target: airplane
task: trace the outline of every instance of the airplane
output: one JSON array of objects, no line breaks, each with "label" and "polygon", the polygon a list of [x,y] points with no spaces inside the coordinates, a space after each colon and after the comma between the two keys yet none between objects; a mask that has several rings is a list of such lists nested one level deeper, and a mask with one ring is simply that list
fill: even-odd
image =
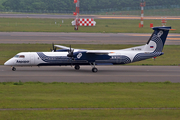
[{"label": "airplane", "polygon": [[[98,70],[95,65],[115,65],[126,64],[143,60],[160,56],[164,54],[162,51],[167,37],[169,32],[170,29],[171,31],[171,27],[155,27],[151,29],[155,30],[154,31],[146,44],[144,45],[130,48],[118,50],[95,50],[75,49],[73,48],[60,45],[53,45],[53,50],[50,52],[23,52],[19,53],[3,64],[6,66],[10,66],[12,67],[12,71],[16,71],[15,67],[22,66],[20,67],[27,66],[74,66],[75,70],[79,70],[80,69],[80,65],[91,65],[92,67],[92,72],[96,73]],[[55,49],[60,48],[62,49],[57,50]]]}]

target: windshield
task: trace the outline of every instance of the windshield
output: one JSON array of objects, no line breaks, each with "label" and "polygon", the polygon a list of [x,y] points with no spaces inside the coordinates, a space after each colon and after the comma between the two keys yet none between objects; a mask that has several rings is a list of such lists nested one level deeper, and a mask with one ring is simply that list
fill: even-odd
[{"label": "windshield", "polygon": [[15,55],[14,58],[18,58],[19,56],[20,55]]}]

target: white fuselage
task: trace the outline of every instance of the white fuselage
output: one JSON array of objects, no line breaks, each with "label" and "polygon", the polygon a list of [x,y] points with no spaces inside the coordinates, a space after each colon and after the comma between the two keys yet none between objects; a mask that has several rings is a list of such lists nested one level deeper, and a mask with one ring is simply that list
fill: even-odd
[{"label": "white fuselage", "polygon": [[[16,55],[16,56],[7,61],[4,65],[11,66],[40,66],[61,65],[69,65],[73,64],[84,65],[89,65],[89,64],[86,60],[82,60],[76,59],[77,60],[72,60],[68,57],[67,56],[68,52],[23,52]],[[136,55],[141,53],[143,54],[147,54],[147,55],[151,52],[149,51],[143,51],[144,47],[147,47],[145,46],[140,46],[136,47],[127,49],[119,50],[88,50],[88,52],[106,52],[110,53],[107,55],[111,57],[110,58],[105,60],[96,60],[95,62],[98,66],[98,63],[109,63],[113,65],[114,64],[125,64],[129,63],[134,62],[133,60]],[[73,52],[78,52],[80,53],[85,51],[87,50],[77,50]],[[152,55],[154,56],[150,56],[147,58],[156,57],[156,56]],[[124,58],[125,55],[127,58]],[[154,50],[153,48],[152,52]],[[157,56],[159,56],[158,54]],[[126,59],[128,58],[128,60]],[[126,61],[123,61],[124,60]]]},{"label": "white fuselage", "polygon": [[[95,65],[109,65],[126,64],[130,63],[160,56],[164,54],[162,51],[168,34],[171,27],[154,27],[153,29],[154,31],[152,35],[146,44],[142,46],[139,46],[121,50],[91,50],[73,49],[73,48],[60,45],[53,45],[53,51],[57,52],[24,52],[17,54],[17,55],[6,62],[3,64],[9,66],[13,66],[12,70],[14,71],[16,70],[14,66],[53,66],[74,65],[76,70],[80,70],[80,65],[89,65],[94,66],[92,69],[92,72],[96,72],[98,71]],[[54,46],[59,48],[63,48],[61,50],[57,51],[54,48]]]}]

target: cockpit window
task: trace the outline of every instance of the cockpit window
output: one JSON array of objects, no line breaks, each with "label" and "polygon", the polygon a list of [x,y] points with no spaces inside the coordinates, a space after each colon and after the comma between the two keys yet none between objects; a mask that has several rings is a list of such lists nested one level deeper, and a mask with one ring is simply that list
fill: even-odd
[{"label": "cockpit window", "polygon": [[18,55],[14,56],[14,58],[25,58],[25,56],[23,55]]},{"label": "cockpit window", "polygon": [[20,55],[19,58],[25,58],[25,56],[24,55]]},{"label": "cockpit window", "polygon": [[20,55],[15,55],[14,58],[18,58],[19,56]]}]

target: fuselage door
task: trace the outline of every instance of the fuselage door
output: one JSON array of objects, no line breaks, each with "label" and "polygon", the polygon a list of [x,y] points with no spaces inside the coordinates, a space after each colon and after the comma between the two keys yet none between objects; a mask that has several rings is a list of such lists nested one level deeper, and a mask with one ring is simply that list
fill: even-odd
[{"label": "fuselage door", "polygon": [[34,63],[34,54],[30,54],[30,64],[33,65]]},{"label": "fuselage door", "polygon": [[14,65],[17,65],[18,62],[17,59],[14,59]]}]

